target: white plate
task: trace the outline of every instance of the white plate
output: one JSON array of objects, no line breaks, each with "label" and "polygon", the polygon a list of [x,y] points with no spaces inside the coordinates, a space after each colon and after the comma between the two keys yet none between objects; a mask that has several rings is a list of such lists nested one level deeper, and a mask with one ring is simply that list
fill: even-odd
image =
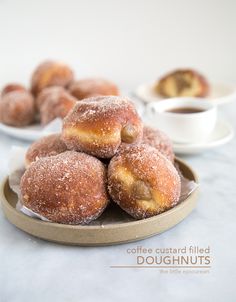
[{"label": "white plate", "polygon": [[222,120],[219,119],[214,130],[210,136],[207,141],[201,143],[187,144],[173,143],[173,145],[175,153],[180,154],[193,154],[200,153],[206,150],[214,148],[225,144],[229,142],[234,136],[234,131],[232,127],[226,121]]},{"label": "white plate", "polygon": [[0,131],[1,131],[6,134],[15,138],[21,139],[29,141],[33,141],[38,139],[46,135],[47,135],[60,132],[62,123],[61,119],[56,119],[47,125],[47,126],[43,127],[39,124],[37,124],[25,127],[14,127],[5,125],[1,123],[0,124]]},{"label": "white plate", "polygon": [[[223,84],[210,84],[211,89],[210,94],[207,98],[208,99],[214,101],[214,105],[219,105],[227,103],[236,100],[236,88],[233,87],[222,83]],[[139,86],[135,92],[135,95],[147,103],[155,101],[160,101],[166,99],[154,92],[154,83],[150,83],[152,84],[144,84]]]}]

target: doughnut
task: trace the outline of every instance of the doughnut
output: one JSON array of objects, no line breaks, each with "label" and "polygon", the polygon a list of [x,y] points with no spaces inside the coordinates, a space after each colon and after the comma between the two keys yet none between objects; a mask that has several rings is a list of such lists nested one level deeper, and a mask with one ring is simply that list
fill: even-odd
[{"label": "doughnut", "polygon": [[61,139],[61,135],[59,134],[53,134],[41,138],[36,141],[32,144],[31,144],[26,153],[25,160],[26,167],[27,167],[33,162],[43,157],[54,156],[66,151],[67,151],[67,148],[65,144]]},{"label": "doughnut", "polygon": [[106,171],[103,164],[97,159],[87,154],[73,151],[67,151],[55,156],[41,158],[31,164],[22,176],[20,184],[20,195],[23,206],[40,215],[46,218],[50,221],[65,224],[86,224],[100,216],[108,204],[108,197],[106,189]]},{"label": "doughnut", "polygon": [[144,126],[143,130],[143,134],[142,143],[149,145],[155,148],[161,153],[165,156],[172,162],[174,162],[174,157],[175,157],[171,140],[169,138],[165,133],[157,129],[154,129],[150,127],[146,126]]},{"label": "doughnut", "polygon": [[16,83],[10,83],[3,87],[1,94],[1,96],[3,96],[8,93],[14,91],[27,91],[25,87],[23,85]]},{"label": "doughnut", "polygon": [[144,219],[156,215],[165,211],[176,205],[179,199],[181,187],[180,178],[177,171],[172,163],[158,151],[154,147],[142,144],[140,145],[133,145],[124,149],[113,157],[110,162],[108,168],[108,191],[113,201],[118,204],[121,208],[133,217],[137,219]]},{"label": "doughnut", "polygon": [[176,97],[180,96],[199,97],[204,97],[208,95],[209,91],[209,85],[205,77],[196,71],[191,69],[181,69],[170,73],[165,76],[158,81],[154,88],[156,92],[165,97]]},{"label": "doughnut", "polygon": [[40,116],[41,124],[44,125],[48,124],[50,122],[56,118],[60,118],[63,119],[74,106],[77,101],[77,99],[75,98],[67,92],[64,88],[60,87],[51,87],[43,90],[39,95],[36,100],[36,107],[38,108]]},{"label": "doughnut", "polygon": [[89,79],[84,79],[73,82],[69,87],[69,89],[70,93],[78,99],[80,100],[86,98],[102,95],[119,95],[119,91],[116,85],[109,81],[101,78],[87,78]]},{"label": "doughnut", "polygon": [[54,86],[58,86],[67,87],[72,81],[74,77],[73,72],[70,67],[63,63],[49,60],[42,63],[37,67],[33,73],[31,80],[31,92],[35,95],[36,95],[42,90],[47,87]]},{"label": "doughnut", "polygon": [[63,87],[59,86],[53,86],[45,88],[44,88],[38,95],[35,100],[36,109],[39,111],[41,107],[44,102],[51,98],[59,98],[57,97],[66,92],[67,92]]},{"label": "doughnut", "polygon": [[0,121],[5,124],[8,125],[18,127],[24,126],[28,125],[33,122],[34,118],[35,111],[34,100],[31,94],[26,91],[18,90],[10,92],[9,92],[3,95],[3,96],[0,101]]},{"label": "doughnut", "polygon": [[82,151],[89,154],[102,158],[111,158],[117,151],[122,142],[129,144],[141,141],[142,137],[142,123],[131,101],[127,98],[115,96],[100,96],[98,97],[94,97],[77,102],[73,109],[69,113],[63,121],[62,134],[62,138],[69,149]]}]

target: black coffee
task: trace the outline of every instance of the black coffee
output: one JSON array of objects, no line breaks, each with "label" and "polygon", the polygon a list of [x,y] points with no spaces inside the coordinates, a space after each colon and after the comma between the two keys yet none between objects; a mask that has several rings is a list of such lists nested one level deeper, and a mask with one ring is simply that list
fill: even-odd
[{"label": "black coffee", "polygon": [[201,108],[187,107],[177,107],[179,108],[175,108],[171,109],[165,111],[167,112],[176,113],[184,114],[195,113],[199,113],[205,111],[205,110]]}]

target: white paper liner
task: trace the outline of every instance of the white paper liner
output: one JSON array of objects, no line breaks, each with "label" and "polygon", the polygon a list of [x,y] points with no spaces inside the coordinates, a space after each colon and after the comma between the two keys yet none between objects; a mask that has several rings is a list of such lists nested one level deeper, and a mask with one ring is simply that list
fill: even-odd
[{"label": "white paper liner", "polygon": [[[17,210],[20,211],[26,215],[35,218],[45,221],[50,222],[48,219],[32,211],[23,205],[20,200],[20,181],[23,174],[25,170],[24,162],[25,160],[25,156],[27,149],[22,147],[14,146],[11,148],[8,168],[9,180],[9,185],[12,190],[16,193],[18,197],[18,201],[16,207]],[[181,179],[181,193],[180,198],[178,203],[184,201],[198,186],[198,184],[191,180],[185,178],[181,173],[177,165],[176,166],[178,171]],[[110,223],[119,223],[112,215],[104,213],[101,221],[100,217],[98,221],[91,222],[90,224],[98,224],[102,225]],[[121,220],[126,222],[135,220],[132,217],[121,212],[119,216],[123,218]]]}]

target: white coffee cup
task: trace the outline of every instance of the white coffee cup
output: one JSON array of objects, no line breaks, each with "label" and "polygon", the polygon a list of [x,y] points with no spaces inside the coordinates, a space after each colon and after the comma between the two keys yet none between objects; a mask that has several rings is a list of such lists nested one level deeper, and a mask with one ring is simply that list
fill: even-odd
[{"label": "white coffee cup", "polygon": [[[177,98],[167,99],[162,101],[149,103],[146,108],[146,116],[145,120],[148,125],[158,128],[166,133],[174,142],[183,143],[196,143],[204,141],[209,137],[215,126],[217,117],[217,107],[212,104],[210,101],[200,98],[181,97],[183,98]],[[194,108],[200,112],[185,113],[181,113],[171,112],[169,111],[178,108]]]}]

